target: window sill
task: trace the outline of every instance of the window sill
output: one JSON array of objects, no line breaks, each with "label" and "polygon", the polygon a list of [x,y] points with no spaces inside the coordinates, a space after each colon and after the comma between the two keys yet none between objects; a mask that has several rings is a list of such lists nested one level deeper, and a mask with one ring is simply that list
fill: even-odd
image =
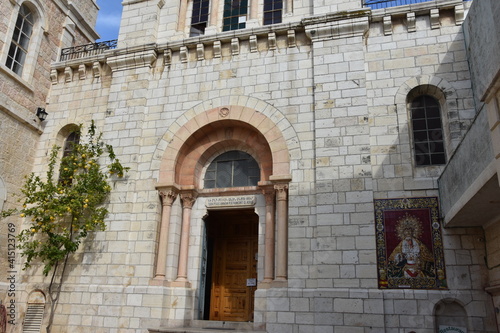
[{"label": "window sill", "polygon": [[0,72],[4,73],[12,79],[21,85],[32,93],[34,93],[34,86],[10,70],[9,68],[2,64],[0,64]]}]

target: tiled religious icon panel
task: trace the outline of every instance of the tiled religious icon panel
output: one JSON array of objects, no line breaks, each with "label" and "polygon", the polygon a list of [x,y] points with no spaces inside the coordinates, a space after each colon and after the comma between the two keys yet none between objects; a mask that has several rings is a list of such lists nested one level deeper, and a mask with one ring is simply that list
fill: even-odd
[{"label": "tiled religious icon panel", "polygon": [[379,288],[398,289],[447,289],[445,270],[443,246],[439,214],[438,199],[434,197],[418,198],[386,199],[375,200],[375,210]]}]

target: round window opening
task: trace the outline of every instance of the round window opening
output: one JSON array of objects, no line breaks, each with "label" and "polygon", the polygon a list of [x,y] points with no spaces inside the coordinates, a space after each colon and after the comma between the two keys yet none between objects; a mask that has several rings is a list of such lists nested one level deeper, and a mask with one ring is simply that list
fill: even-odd
[{"label": "round window opening", "polygon": [[257,184],[260,179],[260,169],[258,164],[252,156],[242,151],[229,151],[220,155],[212,161],[206,171],[204,181],[204,188],[224,188],[250,186],[257,186]]}]

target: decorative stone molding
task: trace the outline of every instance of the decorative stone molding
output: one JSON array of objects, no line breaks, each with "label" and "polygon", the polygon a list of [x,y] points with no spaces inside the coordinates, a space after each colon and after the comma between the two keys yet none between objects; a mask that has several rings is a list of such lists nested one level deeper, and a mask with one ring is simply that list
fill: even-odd
[{"label": "decorative stone molding", "polygon": [[440,28],[439,15],[439,9],[435,8],[430,10],[430,15],[431,29],[436,29]]},{"label": "decorative stone molding", "polygon": [[270,32],[269,34],[268,32],[268,46],[269,50],[275,50],[277,47],[276,34],[274,32]]},{"label": "decorative stone molding", "polygon": [[[329,39],[337,39],[357,36],[361,36],[369,29],[369,21],[368,12],[362,11],[358,11],[362,14],[353,15],[351,16],[347,14],[343,16],[332,16],[330,21],[326,19],[330,17],[329,14],[322,19],[316,18],[316,20],[303,20],[306,22],[312,24],[306,26],[306,35],[314,42]],[[317,21],[320,23],[315,23]]]},{"label": "decorative stone molding", "polygon": [[78,68],[79,78],[81,80],[85,80],[86,78],[86,68],[85,64],[80,64]]},{"label": "decorative stone molding", "polygon": [[188,60],[188,48],[185,46],[181,46],[180,51],[180,59],[182,63],[186,63]]},{"label": "decorative stone molding", "polygon": [[391,35],[392,33],[392,20],[391,16],[384,16],[383,21],[384,36],[385,35]]},{"label": "decorative stone molding", "polygon": [[94,62],[92,66],[93,77],[95,78],[99,78],[101,75],[101,64],[98,62]]},{"label": "decorative stone molding", "polygon": [[164,52],[164,64],[168,66],[170,66],[172,62],[172,50],[170,49],[166,49]]},{"label": "decorative stone molding", "polygon": [[159,194],[161,198],[162,204],[164,206],[172,206],[173,203],[177,197],[177,190],[176,190],[173,188],[163,188],[159,190]]},{"label": "decorative stone molding", "polygon": [[151,68],[153,63],[157,60],[157,55],[156,50],[151,49],[144,50],[132,51],[129,53],[125,53],[114,56],[107,59],[107,63],[111,68],[112,71],[124,70],[138,68],[143,67],[147,67]]},{"label": "decorative stone molding", "polygon": [[240,51],[239,39],[237,38],[233,38],[231,41],[231,52],[233,56],[236,55],[238,55]]},{"label": "decorative stone molding", "polygon": [[221,41],[219,40],[215,41],[214,40],[213,46],[214,58],[220,58],[222,56],[222,52]]},{"label": "decorative stone molding", "polygon": [[200,43],[196,45],[198,46],[197,47],[196,50],[197,60],[200,61],[205,59],[204,55],[205,53],[204,48],[204,44]]},{"label": "decorative stone molding", "polygon": [[296,37],[295,30],[288,30],[287,32],[287,36],[288,46],[289,48],[296,47]]},{"label": "decorative stone molding", "polygon": [[254,53],[258,51],[257,38],[257,36],[255,35],[251,35],[249,39],[250,51],[252,53]]},{"label": "decorative stone molding", "polygon": [[57,84],[58,82],[58,73],[56,69],[52,69],[50,73],[50,79],[53,85]]},{"label": "decorative stone molding", "polygon": [[410,32],[415,32],[416,30],[416,17],[414,12],[410,12],[406,14],[407,22],[407,31]]},{"label": "decorative stone molding", "polygon": [[73,78],[73,69],[70,67],[65,67],[64,71],[65,81],[66,82],[71,82]]},{"label": "decorative stone molding", "polygon": [[463,3],[454,7],[455,11],[455,24],[458,25],[462,25],[465,15],[465,11]]}]

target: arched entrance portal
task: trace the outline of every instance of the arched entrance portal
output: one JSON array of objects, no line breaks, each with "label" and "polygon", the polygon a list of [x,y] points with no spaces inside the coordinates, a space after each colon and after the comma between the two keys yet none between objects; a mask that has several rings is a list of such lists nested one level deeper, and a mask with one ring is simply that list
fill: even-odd
[{"label": "arched entrance portal", "polygon": [[206,236],[204,241],[203,258],[206,262],[201,265],[207,267],[201,279],[200,297],[204,302],[199,306],[203,308],[202,318],[206,320],[231,321],[253,321],[253,313],[254,295],[257,285],[258,231],[258,217],[253,210],[215,210],[209,212],[205,220]]},{"label": "arched entrance portal", "polygon": [[[197,114],[174,132],[168,132],[164,137],[166,145],[161,162],[159,182],[157,186],[163,205],[159,236],[155,275],[153,283],[189,289],[195,286],[199,294],[198,313],[193,319],[207,319],[225,321],[253,321],[253,294],[259,285],[265,288],[287,285],[288,231],[288,184],[290,180],[290,157],[285,140],[280,129],[267,117],[255,110],[239,106],[224,106]],[[172,206],[178,196],[182,207],[180,222],[175,228],[181,232],[174,242],[176,248],[168,254],[169,226],[171,222]],[[169,255],[177,258],[176,277],[169,279],[166,259]],[[206,214],[203,224],[206,236],[201,237],[204,246],[191,246],[198,241],[192,239],[199,233],[200,217]],[[224,207],[213,207],[206,203],[215,198],[221,199]],[[247,197],[253,197],[253,205],[234,203]],[[218,170],[222,170],[227,174],[219,179]],[[240,176],[244,168],[247,178],[242,180]],[[260,202],[258,215],[255,199]],[[263,262],[257,266],[257,258],[261,258]]]}]

